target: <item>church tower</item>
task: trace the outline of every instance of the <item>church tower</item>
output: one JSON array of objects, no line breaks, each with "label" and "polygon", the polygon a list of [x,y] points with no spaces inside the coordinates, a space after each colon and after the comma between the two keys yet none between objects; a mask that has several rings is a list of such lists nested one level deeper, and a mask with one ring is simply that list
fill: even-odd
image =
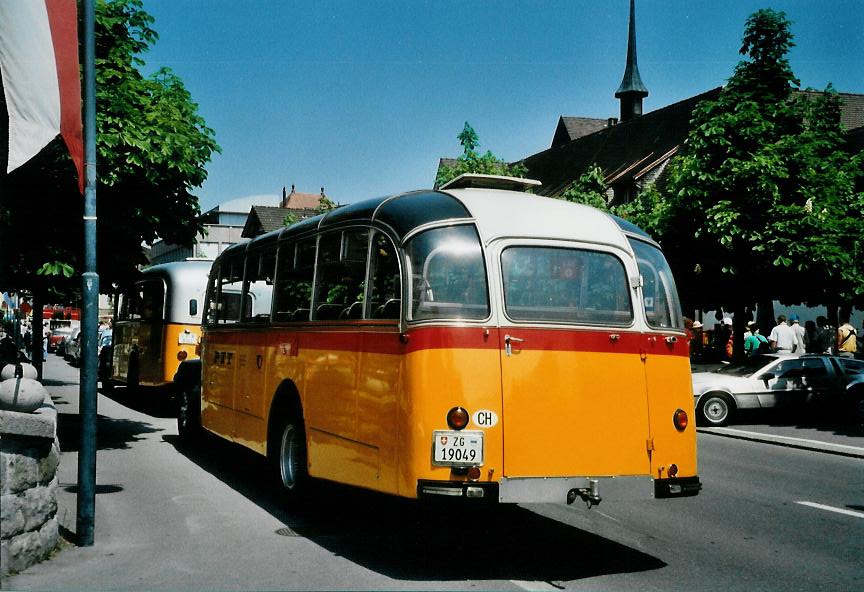
[{"label": "church tower", "polygon": [[629,30],[626,67],[622,81],[614,96],[620,100],[620,121],[624,122],[633,119],[642,115],[642,99],[650,94],[641,79],[638,69],[637,63],[635,29],[635,0],[630,0]]}]

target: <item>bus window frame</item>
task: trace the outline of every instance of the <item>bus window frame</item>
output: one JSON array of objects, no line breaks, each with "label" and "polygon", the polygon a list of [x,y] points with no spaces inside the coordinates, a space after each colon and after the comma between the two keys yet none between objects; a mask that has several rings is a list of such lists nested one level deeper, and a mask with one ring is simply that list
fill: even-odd
[{"label": "bus window frame", "polygon": [[[635,288],[629,280],[638,270],[635,257],[619,246],[605,243],[595,243],[550,239],[520,239],[497,239],[492,250],[495,267],[493,271],[495,275],[497,304],[503,319],[510,325],[528,326],[532,325],[595,329],[606,327],[616,330],[635,329],[640,315],[644,317],[644,312],[637,313],[638,306],[641,301]],[[508,312],[505,294],[505,285],[501,257],[506,250],[515,247],[528,247],[576,250],[600,253],[612,256],[621,264],[630,304],[630,318],[628,323],[595,322],[533,319],[513,319]]]},{"label": "bus window frame", "polygon": [[[461,218],[434,222],[416,227],[402,239],[399,249],[403,267],[402,288],[403,297],[402,310],[405,326],[429,324],[476,324],[481,325],[490,323],[495,315],[496,304],[493,300],[493,278],[489,263],[487,252],[487,247],[480,230],[473,218],[467,219]],[[477,238],[486,284],[486,294],[487,316],[481,319],[467,318],[436,318],[414,319],[413,314],[412,287],[414,275],[413,265],[406,248],[410,242],[422,234],[435,230],[467,226],[472,228]],[[424,268],[426,263],[428,256],[424,262]],[[436,249],[430,252],[430,256]]]}]

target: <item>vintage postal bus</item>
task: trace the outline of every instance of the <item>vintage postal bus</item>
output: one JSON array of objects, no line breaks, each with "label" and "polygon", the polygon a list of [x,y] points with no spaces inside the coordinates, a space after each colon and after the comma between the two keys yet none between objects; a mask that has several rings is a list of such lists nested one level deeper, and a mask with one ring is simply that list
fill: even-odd
[{"label": "vintage postal bus", "polygon": [[[192,260],[156,265],[143,270],[141,278],[119,294],[115,304],[111,379],[103,381],[103,388],[110,388],[115,382],[132,386],[162,386],[171,383],[181,361],[197,357],[196,348],[200,338],[204,294],[212,261]],[[240,296],[238,291],[232,302],[239,307]]]},{"label": "vintage postal bus", "polygon": [[[673,279],[659,247],[639,228],[592,208],[507,189],[530,181],[466,175],[437,191],[421,191],[358,202],[229,248],[213,264],[208,288],[201,361],[186,363],[178,422],[181,436],[191,439],[201,427],[269,457],[282,487],[289,493],[300,493],[310,476],[411,498],[445,496],[508,502],[588,502],[638,493],[660,497],[695,495],[700,490],[687,343]],[[255,310],[229,306],[223,294],[239,289],[260,304]]]}]

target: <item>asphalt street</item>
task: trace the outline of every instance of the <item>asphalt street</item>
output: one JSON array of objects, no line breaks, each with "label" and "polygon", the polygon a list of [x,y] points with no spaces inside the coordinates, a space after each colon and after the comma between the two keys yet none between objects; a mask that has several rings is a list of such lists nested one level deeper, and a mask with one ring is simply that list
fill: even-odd
[{"label": "asphalt street", "polygon": [[[427,505],[337,486],[320,486],[315,502],[302,509],[288,509],[269,484],[263,458],[211,437],[194,449],[180,446],[169,405],[152,390],[129,394],[118,388],[111,397],[99,396],[96,526],[94,547],[67,546],[52,559],[2,581],[3,590],[269,590],[304,589],[717,590],[851,590],[864,588],[864,434],[860,425],[802,417],[776,421],[763,415],[749,418],[753,423],[730,425],[731,434],[713,429],[699,431],[699,461],[704,490],[698,497],[677,500],[605,501],[589,511],[583,504],[492,508],[479,512]],[[78,435],[78,371],[50,355],[44,380],[58,408],[61,449],[59,516],[66,536],[74,541]],[[787,442],[773,442],[761,436],[787,438]]]}]

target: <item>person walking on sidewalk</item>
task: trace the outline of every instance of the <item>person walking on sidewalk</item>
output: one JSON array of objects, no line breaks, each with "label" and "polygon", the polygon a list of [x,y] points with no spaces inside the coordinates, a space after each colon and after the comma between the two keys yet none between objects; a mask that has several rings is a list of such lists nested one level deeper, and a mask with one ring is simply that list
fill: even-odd
[{"label": "person walking on sidewalk", "polygon": [[792,353],[796,345],[796,337],[792,328],[786,322],[786,317],[780,314],[777,318],[777,324],[772,330],[769,336],[770,345],[772,350],[778,353]]},{"label": "person walking on sidewalk", "polygon": [[798,316],[793,314],[794,315],[790,315],[789,321],[796,338],[796,346],[793,351],[800,354],[806,352],[806,333],[805,328],[800,325]]},{"label": "person walking on sidewalk", "polygon": [[856,341],[857,335],[855,328],[850,324],[848,315],[841,319],[841,323],[837,330],[836,345],[837,355],[850,358],[854,357],[857,350],[857,345]]}]

